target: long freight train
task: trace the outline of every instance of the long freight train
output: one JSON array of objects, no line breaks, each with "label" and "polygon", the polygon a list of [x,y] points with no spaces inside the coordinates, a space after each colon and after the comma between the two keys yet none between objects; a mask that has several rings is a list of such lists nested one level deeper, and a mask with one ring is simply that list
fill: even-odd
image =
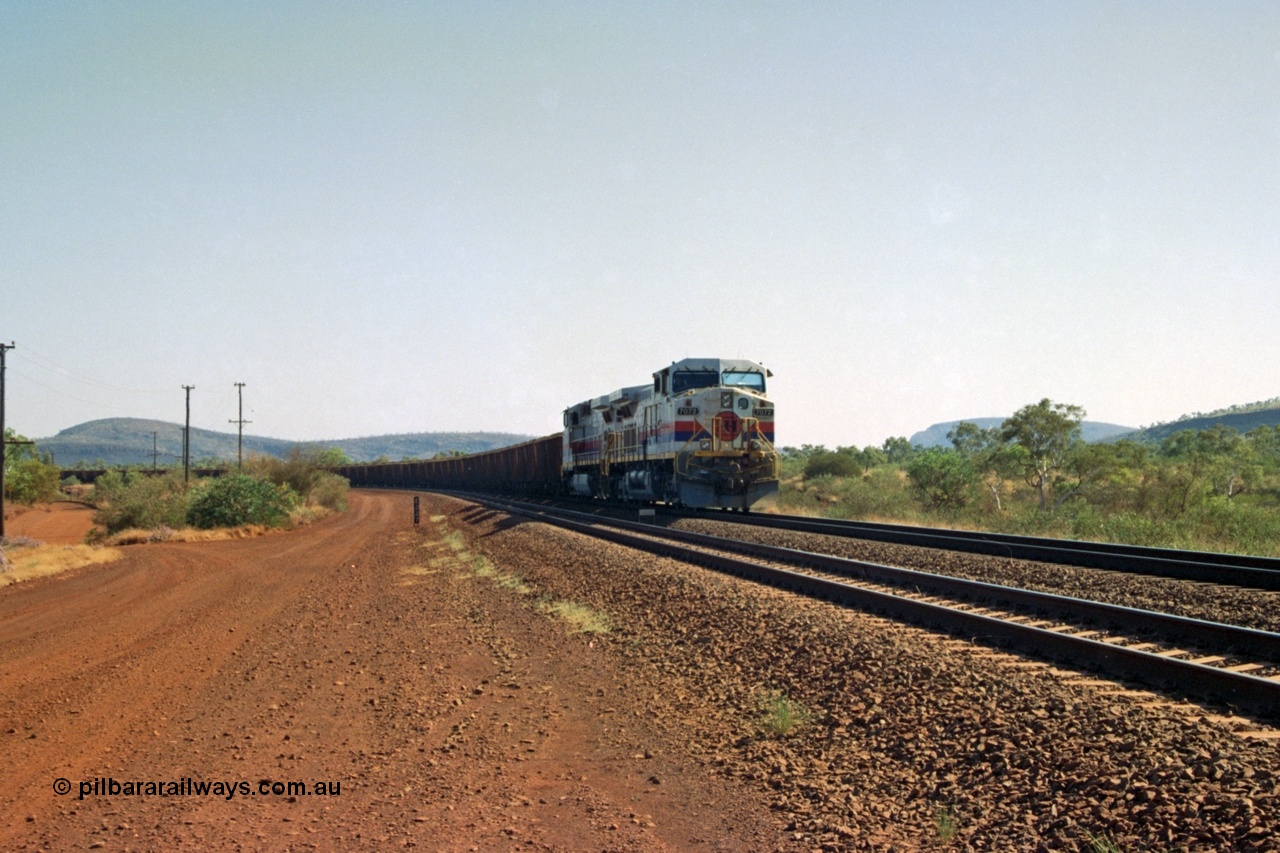
[{"label": "long freight train", "polygon": [[665,502],[687,506],[756,509],[773,504],[778,491],[778,458],[774,443],[774,407],[766,394],[769,371],[757,363],[742,359],[682,359],[654,373],[652,384],[629,387],[570,406],[563,414],[564,432],[498,450],[466,456],[410,462],[343,466],[335,469],[355,486],[389,486],[480,490],[520,494],[572,494],[611,499]]}]

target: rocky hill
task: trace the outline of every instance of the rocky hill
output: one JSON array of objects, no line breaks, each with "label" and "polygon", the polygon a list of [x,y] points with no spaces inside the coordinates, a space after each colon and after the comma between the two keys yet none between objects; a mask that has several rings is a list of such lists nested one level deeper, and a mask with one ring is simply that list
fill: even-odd
[{"label": "rocky hill", "polygon": [[1159,442],[1170,435],[1185,430],[1200,430],[1209,429],[1217,425],[1224,425],[1244,434],[1259,427],[1280,425],[1280,402],[1270,401],[1275,404],[1262,408],[1252,408],[1261,404],[1237,407],[1245,411],[1225,411],[1187,416],[1173,422],[1153,425],[1137,431],[1128,437],[1140,441]]},{"label": "rocky hill", "polygon": [[[935,424],[910,436],[911,444],[925,447],[942,446],[951,446],[946,434],[962,422],[971,422],[984,429],[998,427],[1005,419],[997,416],[996,417],[972,418]],[[1082,425],[1082,436],[1087,443],[1111,441],[1135,432],[1134,428],[1130,427],[1100,422],[1084,421]]]},{"label": "rocky hill", "polygon": [[[54,436],[36,440],[38,450],[53,453],[55,464],[67,468],[100,462],[106,465],[151,465],[155,452],[159,466],[170,465],[181,461],[182,443],[182,425],[163,421],[128,418],[110,418],[87,422],[63,430]],[[525,441],[534,436],[503,433],[410,433],[308,442],[301,442],[247,435],[243,439],[244,454],[284,456],[293,448],[300,446],[342,449],[354,462],[370,461],[383,457],[390,460],[431,457],[440,452],[478,452]],[[216,459],[234,461],[237,455],[237,434],[193,428],[191,432],[191,458],[192,462]]]}]

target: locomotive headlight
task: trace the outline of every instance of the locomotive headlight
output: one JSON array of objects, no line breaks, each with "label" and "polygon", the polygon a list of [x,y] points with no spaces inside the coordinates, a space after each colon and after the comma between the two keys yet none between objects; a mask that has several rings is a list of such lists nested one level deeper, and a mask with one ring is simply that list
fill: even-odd
[{"label": "locomotive headlight", "polygon": [[740,397],[737,403],[737,407],[745,411],[745,410],[749,408],[751,404],[751,400],[746,397]]},{"label": "locomotive headlight", "polygon": [[711,449],[711,443],[710,439],[702,439],[700,442],[700,448],[705,451]]},{"label": "locomotive headlight", "polygon": [[751,440],[749,443],[749,449],[753,451],[761,449],[759,443],[757,440]]}]

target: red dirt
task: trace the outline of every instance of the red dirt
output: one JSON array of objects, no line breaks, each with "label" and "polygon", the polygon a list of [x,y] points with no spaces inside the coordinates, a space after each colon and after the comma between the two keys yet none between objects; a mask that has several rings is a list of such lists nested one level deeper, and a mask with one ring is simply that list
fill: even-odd
[{"label": "red dirt", "polygon": [[[417,847],[432,850],[786,850],[787,838],[767,810],[763,796],[694,762],[627,704],[635,700],[594,642],[533,611],[517,594],[448,571],[403,572],[429,562],[423,536],[412,524],[410,495],[353,492],[350,511],[289,534],[244,540],[140,546],[115,563],[0,589],[0,849],[378,849]],[[101,778],[127,782],[244,782],[255,793],[261,780],[341,783],[340,796],[94,794],[78,798],[82,783]],[[55,526],[81,514],[69,510],[37,515]],[[58,778],[71,782],[70,794],[54,793]]]},{"label": "red dirt", "polygon": [[94,509],[83,504],[67,501],[62,501],[49,504],[41,504],[30,508],[6,509],[5,531],[8,536],[24,536],[50,544],[65,545],[82,544],[93,525]]}]

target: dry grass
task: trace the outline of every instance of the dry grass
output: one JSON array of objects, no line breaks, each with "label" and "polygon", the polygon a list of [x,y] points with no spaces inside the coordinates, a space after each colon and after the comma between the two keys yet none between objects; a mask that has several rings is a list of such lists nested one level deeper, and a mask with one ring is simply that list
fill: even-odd
[{"label": "dry grass", "polygon": [[[254,524],[228,528],[201,529],[185,527],[176,529],[164,527],[149,530],[134,528],[126,529],[94,541],[98,544],[117,546],[144,544],[159,542],[203,542],[250,538],[295,529],[329,516],[334,511],[318,506],[309,506],[293,511],[288,527],[277,528]],[[100,534],[102,529],[94,528]]]},{"label": "dry grass", "polygon": [[613,629],[607,615],[593,610],[584,605],[569,601],[541,601],[537,606],[538,612],[551,615],[564,621],[574,633],[596,633],[607,634]]},{"label": "dry grass", "polygon": [[175,530],[164,528],[151,530],[135,529],[126,529],[103,539],[102,544],[116,546],[143,544],[158,542],[203,542],[256,537],[274,532],[279,532],[279,528],[268,528],[261,525],[248,525],[234,528],[221,528],[206,530],[191,528],[182,528]]},{"label": "dry grass", "polygon": [[0,574],[0,587],[31,579],[55,574],[84,566],[111,562],[121,558],[123,553],[113,548],[106,548],[84,545],[38,545],[33,547],[6,549],[4,555],[7,566]]}]

